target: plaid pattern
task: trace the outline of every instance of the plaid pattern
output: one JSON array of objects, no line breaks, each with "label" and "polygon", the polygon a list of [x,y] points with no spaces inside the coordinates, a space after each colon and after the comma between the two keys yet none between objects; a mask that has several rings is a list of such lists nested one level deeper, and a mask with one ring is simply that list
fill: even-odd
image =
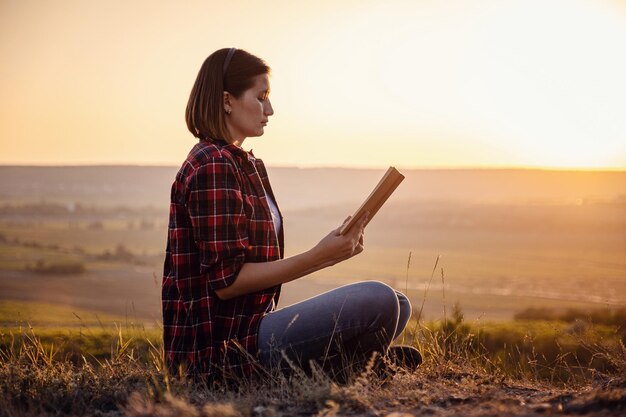
[{"label": "plaid pattern", "polygon": [[243,263],[273,261],[283,257],[284,242],[282,229],[276,234],[265,192],[275,201],[263,162],[236,146],[222,141],[200,141],[191,151],[180,169],[172,186],[169,224],[162,290],[162,304],[165,359],[171,372],[178,373],[181,369],[185,374],[207,378],[219,376],[231,377],[251,374],[256,363],[258,326],[262,317],[276,306],[280,292],[279,286],[226,300],[219,300],[214,290],[232,285]]}]

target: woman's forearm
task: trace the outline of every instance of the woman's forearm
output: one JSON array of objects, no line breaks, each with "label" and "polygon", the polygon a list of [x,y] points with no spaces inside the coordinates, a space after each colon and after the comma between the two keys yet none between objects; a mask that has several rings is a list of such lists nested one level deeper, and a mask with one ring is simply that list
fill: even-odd
[{"label": "woman's forearm", "polygon": [[215,291],[219,299],[228,299],[268,288],[291,281],[347,259],[363,251],[363,230],[368,218],[369,213],[366,213],[345,236],[340,234],[340,228],[335,229],[324,238],[313,248],[303,253],[287,258],[270,262],[252,263],[245,263],[240,270],[234,282],[229,286]]},{"label": "woman's forearm", "polygon": [[315,248],[306,252],[287,258],[270,262],[252,263],[245,263],[242,267],[234,282],[229,286],[215,291],[220,299],[227,299],[250,293],[275,286],[281,284],[286,283],[319,270],[326,266],[319,258],[316,254]]}]

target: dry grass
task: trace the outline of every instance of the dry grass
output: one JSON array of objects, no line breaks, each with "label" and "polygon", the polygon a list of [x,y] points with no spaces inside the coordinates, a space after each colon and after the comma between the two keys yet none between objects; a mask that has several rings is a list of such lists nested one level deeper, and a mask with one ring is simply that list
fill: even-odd
[{"label": "dry grass", "polygon": [[[570,410],[600,411],[606,415],[617,415],[626,409],[626,350],[621,343],[610,348],[589,339],[585,348],[593,352],[593,358],[601,358],[612,364],[610,370],[578,373],[570,367],[573,377],[567,387],[558,381],[543,378],[532,362],[516,369],[508,368],[484,350],[477,349],[470,332],[466,333],[457,308],[448,322],[428,325],[421,322],[407,338],[418,346],[425,356],[425,362],[417,373],[409,374],[400,371],[392,380],[382,380],[368,369],[348,385],[338,386],[317,369],[310,377],[296,371],[290,378],[277,373],[270,373],[260,381],[241,381],[237,387],[207,387],[171,377],[164,372],[161,348],[148,340],[149,350],[136,350],[138,336],[127,338],[121,328],[107,359],[97,360],[85,352],[79,364],[62,356],[62,347],[45,343],[31,330],[21,333],[20,338],[6,333],[13,341],[0,350],[0,416],[68,415],[133,416],[190,416],[379,415],[402,411],[417,415],[497,415],[506,414],[543,415]],[[570,366],[568,361],[562,361],[559,366]]]}]

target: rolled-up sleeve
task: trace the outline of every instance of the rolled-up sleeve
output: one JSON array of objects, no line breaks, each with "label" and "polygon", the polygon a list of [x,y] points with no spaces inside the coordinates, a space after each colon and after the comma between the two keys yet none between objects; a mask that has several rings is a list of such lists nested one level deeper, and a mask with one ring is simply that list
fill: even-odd
[{"label": "rolled-up sleeve", "polygon": [[247,222],[241,188],[231,162],[225,159],[211,159],[209,162],[197,168],[191,177],[188,186],[188,196],[187,205],[193,231],[193,236],[199,251],[201,276],[207,280],[208,290],[214,290],[226,287],[233,283],[245,261],[245,255],[248,244]]}]

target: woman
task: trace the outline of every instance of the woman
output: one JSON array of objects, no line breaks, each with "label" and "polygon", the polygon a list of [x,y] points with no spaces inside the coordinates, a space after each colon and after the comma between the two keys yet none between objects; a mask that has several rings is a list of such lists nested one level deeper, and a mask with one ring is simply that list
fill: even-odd
[{"label": "woman", "polygon": [[[273,110],[270,100],[269,67],[260,59],[242,50],[231,48],[215,51],[203,63],[191,92],[186,111],[186,125],[199,142],[193,147],[177,174],[172,187],[168,236],[162,291],[165,358],[171,372],[208,379],[247,376],[264,369],[287,370],[297,365],[306,369],[312,360],[329,370],[345,370],[348,364],[361,364],[375,352],[385,353],[394,338],[402,331],[410,316],[410,304],[406,298],[383,283],[371,281],[345,286],[289,307],[276,310],[281,284],[288,282],[355,256],[363,250],[363,232],[366,215],[345,235],[339,235],[339,228],[333,230],[311,249],[295,256],[284,258],[283,219],[273,194],[263,162],[241,148],[245,139],[262,135]],[[413,360],[412,366],[419,364],[419,352],[404,348],[396,351]]]}]

